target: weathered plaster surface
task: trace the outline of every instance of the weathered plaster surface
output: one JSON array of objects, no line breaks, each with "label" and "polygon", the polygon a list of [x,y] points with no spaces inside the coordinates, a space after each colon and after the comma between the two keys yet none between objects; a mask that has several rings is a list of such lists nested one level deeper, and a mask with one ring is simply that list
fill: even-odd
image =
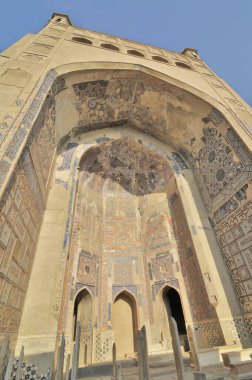
[{"label": "weathered plaster surface", "polygon": [[[0,335],[9,333],[19,346],[24,343],[27,354],[38,360],[53,358],[58,336],[65,331],[68,350],[72,346],[75,298],[85,294],[80,308],[90,310],[82,319],[85,333],[81,338],[87,343],[89,361],[109,360],[114,337],[113,324],[114,302],[122,292],[130,297],[130,308],[119,298],[123,310],[133,310],[135,325],[146,325],[150,352],[166,351],[172,346],[162,294],[168,286],[177,289],[181,298],[186,324],[194,334],[199,349],[234,344],[250,345],[252,305],[252,235],[251,180],[252,174],[251,135],[252,109],[223,81],[215,75],[192,49],[180,54],[73,27],[66,16],[59,23],[55,17],[36,35],[26,36],[0,55],[0,192]],[[104,41],[115,46],[117,51],[102,47]],[[83,43],[75,38],[87,38],[92,44]],[[133,49],[142,57],[129,54]],[[154,60],[158,56],[163,62]]]}]

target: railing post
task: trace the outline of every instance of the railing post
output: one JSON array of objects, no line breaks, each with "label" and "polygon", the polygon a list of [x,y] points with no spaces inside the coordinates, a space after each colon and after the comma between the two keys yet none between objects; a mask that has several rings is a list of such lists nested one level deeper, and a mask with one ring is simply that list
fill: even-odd
[{"label": "railing post", "polygon": [[200,371],[201,370],[198,356],[196,346],[197,348],[196,343],[193,331],[190,325],[189,327],[188,325],[187,330],[189,340],[190,350],[190,358],[193,363],[191,364],[193,364],[196,371]]},{"label": "railing post", "polygon": [[170,328],[172,340],[172,344],[175,362],[178,380],[185,380],[184,371],[184,367],[182,355],[180,345],[179,337],[178,333],[177,324],[174,318],[173,317],[169,317],[170,324]]},{"label": "railing post", "polygon": [[57,365],[56,369],[55,380],[62,380],[63,378],[64,357],[65,351],[65,337],[63,332],[60,345],[58,349]]},{"label": "railing post", "polygon": [[22,376],[22,368],[24,356],[24,346],[22,346],[19,357],[18,362],[18,364],[16,374],[16,380],[20,380]]},{"label": "railing post", "polygon": [[69,376],[70,364],[70,354],[67,355],[66,367],[65,376],[65,380],[69,380]]},{"label": "railing post", "polygon": [[11,376],[13,368],[14,358],[14,354],[15,353],[11,352],[9,358],[5,374],[4,379],[5,380],[11,380]]},{"label": "railing post", "polygon": [[144,325],[141,329],[137,331],[137,337],[138,357],[139,378],[141,380],[149,380],[149,373],[148,352],[148,347],[147,342],[146,329]]},{"label": "railing post", "polygon": [[116,380],[122,380],[122,372],[121,363],[116,362]]},{"label": "railing post", "polygon": [[113,343],[112,350],[112,363],[113,361],[112,368],[112,376],[114,380],[116,376],[116,345],[117,344]]},{"label": "railing post", "polygon": [[8,361],[7,357],[9,350],[9,340],[6,336],[2,342],[2,343],[0,351],[0,376],[2,376],[6,367],[6,365]]},{"label": "railing post", "polygon": [[80,336],[81,328],[79,320],[77,323],[76,330],[76,336],[75,343],[73,349],[72,363],[71,376],[71,380],[76,380],[78,375],[78,368],[79,358],[80,340]]}]

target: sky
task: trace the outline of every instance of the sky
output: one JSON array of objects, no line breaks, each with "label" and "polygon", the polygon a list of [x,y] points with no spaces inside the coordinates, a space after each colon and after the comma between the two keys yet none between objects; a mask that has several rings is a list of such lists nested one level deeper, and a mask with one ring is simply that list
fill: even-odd
[{"label": "sky", "polygon": [[160,47],[169,50],[180,52],[187,47],[197,48],[202,59],[215,71],[215,73],[226,81],[252,106],[252,0],[0,0],[1,21],[0,26],[0,52],[26,34],[31,33],[37,33],[48,21],[52,13],[57,12],[66,14],[71,18],[73,25],[117,36]]}]

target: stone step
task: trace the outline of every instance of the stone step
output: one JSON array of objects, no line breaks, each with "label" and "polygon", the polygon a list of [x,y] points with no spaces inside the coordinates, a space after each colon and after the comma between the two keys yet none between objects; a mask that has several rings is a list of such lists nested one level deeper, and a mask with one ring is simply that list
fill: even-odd
[{"label": "stone step", "polygon": [[161,354],[153,356],[149,356],[149,367],[152,368],[160,368],[165,367],[173,363],[174,362],[174,358],[172,353],[170,354]]},{"label": "stone step", "polygon": [[[161,354],[149,356],[149,370],[151,379],[162,379],[169,374],[171,376],[175,374],[176,372],[173,356],[172,354]],[[78,375],[78,380],[92,380],[90,379],[97,380],[107,380],[107,379],[111,380],[112,370],[112,362],[108,362],[104,363],[101,363],[90,366],[79,368]],[[139,380],[137,363],[137,359],[129,359],[125,360],[117,360],[121,363],[123,379],[128,380]],[[188,359],[184,360],[185,365],[189,365]]]},{"label": "stone step", "polygon": [[[98,377],[100,378],[106,376],[110,376],[111,378],[112,372],[112,362],[104,362],[106,363],[101,363],[95,364],[88,366],[83,367],[79,367],[78,372],[78,379],[86,379],[89,377],[93,378]],[[126,360],[119,360],[117,361],[121,363],[122,369],[123,370],[127,370],[133,368],[135,369],[135,372],[137,372],[137,361],[134,359],[128,359]]]}]

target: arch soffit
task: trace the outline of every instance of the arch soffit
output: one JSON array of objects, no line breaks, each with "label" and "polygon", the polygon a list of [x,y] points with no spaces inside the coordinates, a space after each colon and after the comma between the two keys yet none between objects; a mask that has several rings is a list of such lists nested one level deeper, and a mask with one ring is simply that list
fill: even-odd
[{"label": "arch soffit", "polygon": [[[176,150],[172,149],[169,145],[157,141],[154,137],[147,135],[144,132],[130,128],[126,129],[128,141],[132,141],[152,152],[159,158],[164,159],[172,174],[171,180],[175,182],[173,182],[178,193],[183,197],[183,192],[179,183],[184,182],[190,186],[197,184],[193,175],[179,175],[183,172],[191,173],[191,168]],[[102,139],[105,137],[109,141],[115,141],[124,139],[124,134],[118,133],[126,130],[120,129],[119,126],[115,137],[113,129],[102,129],[90,132],[85,137],[90,137],[89,143],[87,145],[82,142],[77,143],[74,149],[71,161],[70,162],[68,179],[69,184],[76,181],[79,171],[81,162],[84,156],[92,149],[105,144]],[[56,161],[59,165],[64,151],[58,153],[58,157]],[[172,155],[173,152],[180,157],[181,161],[179,164]],[[67,202],[69,206],[71,201],[71,196]],[[61,172],[57,172],[56,177],[60,176]],[[77,188],[76,186],[73,193],[77,193]],[[173,186],[169,188],[172,192],[174,188]],[[72,221],[72,214],[68,216]],[[75,140],[69,139],[67,143]],[[137,142],[141,138],[142,143]],[[193,198],[195,203],[198,200]],[[76,207],[73,203],[71,207]],[[182,163],[183,167],[180,167]]]},{"label": "arch soffit", "polygon": [[[195,180],[193,176],[183,176],[179,175],[183,169],[179,166],[174,158],[170,155],[173,150],[167,145],[156,140],[154,137],[144,134],[144,132],[138,130],[136,131],[132,128],[127,128],[127,138],[136,142],[142,136],[143,145],[138,144],[145,147],[150,150],[158,156],[165,160],[174,176],[175,185],[178,192],[181,193],[181,187],[177,185],[178,174],[181,181],[187,181],[195,183]],[[68,176],[67,183],[71,186],[77,183],[77,179],[79,171],[79,165],[82,158],[89,150],[103,144],[102,138],[104,137],[119,140],[123,137],[118,134],[120,126],[118,127],[116,136],[114,135],[114,131],[111,129],[102,129],[90,132],[85,137],[89,137],[87,146],[84,142],[77,143],[74,149],[68,170]],[[73,201],[77,192],[77,186],[74,186],[73,193],[70,191],[65,199],[66,199],[66,203],[69,210],[67,218],[69,226],[72,225],[73,217],[73,210],[75,206],[75,202]],[[56,161],[56,165],[60,165],[64,151],[63,152],[59,152]],[[61,172],[62,171],[56,172],[56,179],[59,179],[59,184],[61,180],[60,178]],[[67,252],[68,248],[69,238],[67,243],[63,250]],[[66,144],[75,140],[69,139]],[[190,169],[188,165],[186,169],[189,173]],[[143,141],[145,137],[147,141]],[[64,183],[65,180],[61,179]]]},{"label": "arch soffit", "polygon": [[57,73],[57,77],[80,73],[83,72],[89,73],[95,71],[123,70],[134,71],[142,72],[151,76],[152,77],[162,80],[175,86],[185,90],[197,96],[218,109],[218,106],[226,108],[225,103],[221,104],[218,100],[212,97],[206,93],[176,78],[166,74],[160,72],[143,65],[137,64],[117,62],[98,61],[90,61],[88,62],[82,62],[66,64],[60,65],[53,68]]},{"label": "arch soffit", "polygon": [[[133,127],[125,129],[118,127],[115,136],[114,133],[113,128],[100,129],[95,131],[89,132],[85,135],[88,141],[88,145],[81,141],[77,142],[79,140],[69,138],[64,145],[76,141],[76,144],[69,169],[70,170],[74,168],[79,169],[80,164],[86,154],[92,149],[98,147],[103,144],[107,144],[103,140],[103,138],[108,139],[108,141],[116,141],[124,139],[127,136],[127,140],[136,144],[152,152],[159,158],[163,159],[167,164],[174,175],[179,174],[182,169],[181,168],[171,154],[175,153],[179,155],[179,153],[167,144],[162,143],[153,137],[146,134],[142,131],[138,130]],[[63,147],[62,151],[58,152],[58,160],[66,150]],[[184,162],[187,167],[186,169],[190,171],[190,167],[186,164],[183,157],[182,162]],[[75,158],[77,160],[77,164],[74,165]],[[126,136],[121,132],[126,132],[127,134]],[[142,144],[137,140],[141,139],[141,143]]]},{"label": "arch soffit", "polygon": [[192,86],[187,83],[169,75],[139,64],[117,62],[99,61],[91,61],[87,62],[82,62],[59,65],[51,69],[56,71],[57,74],[56,81],[58,77],[83,72],[89,73],[93,71],[116,70],[130,70],[144,73],[154,78],[159,79],[167,83],[175,86],[187,92],[196,96],[201,100],[207,103],[218,110],[222,114],[229,124],[233,127],[245,144],[248,137],[248,132],[242,127],[241,123],[236,116],[224,102],[220,102],[220,99],[215,98],[200,89]]}]

